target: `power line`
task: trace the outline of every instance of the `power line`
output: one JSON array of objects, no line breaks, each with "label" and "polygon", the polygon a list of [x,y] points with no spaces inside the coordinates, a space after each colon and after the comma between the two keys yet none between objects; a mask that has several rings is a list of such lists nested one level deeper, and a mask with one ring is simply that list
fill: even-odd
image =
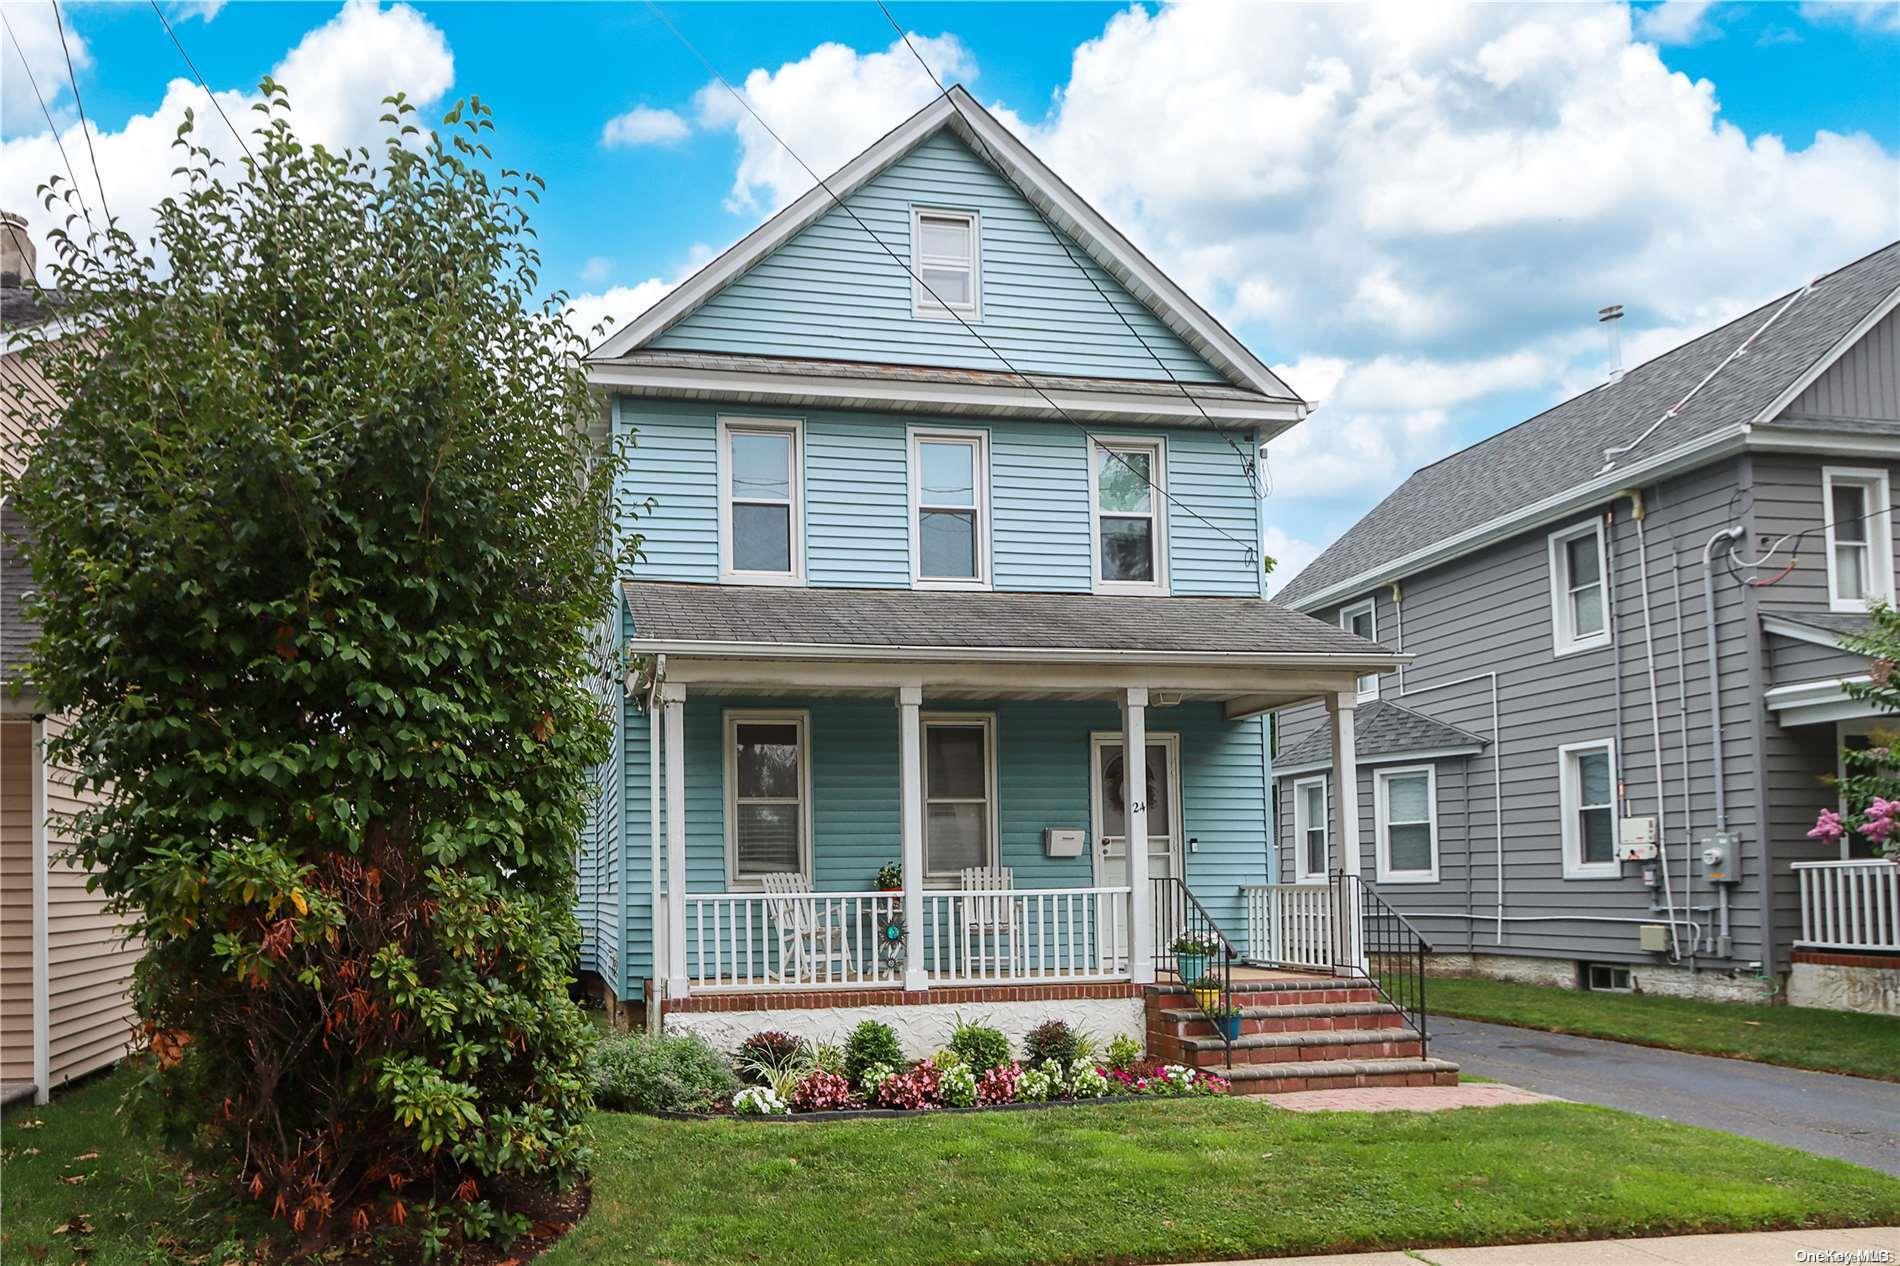
[{"label": "power line", "polygon": [[763,118],[748,101],[662,11],[655,0],[645,0],[649,9],[765,132],[813,179],[837,208],[845,212],[869,238],[921,286],[931,299],[1026,387],[1037,394],[1058,415],[1169,502],[1245,552],[1250,559],[1258,557],[1257,546],[1240,540],[1191,506],[1184,503],[1071,416],[1052,397],[992,345],[934,291],[918,270],[913,270],[885,243],[803,158]]},{"label": "power line", "polygon": [[[1060,228],[1053,235],[1069,261],[1090,285],[1112,314],[1116,316],[1187,401],[1193,405],[1209,428],[1219,434],[1241,460],[1242,471],[1257,497],[1260,493],[1255,460],[1238,447],[1228,433],[1217,426],[1204,408],[1096,280],[1092,272],[1076,258]],[[875,0],[879,10],[941,94],[948,98],[948,90],[883,1]],[[971,136],[981,153],[1021,197],[1033,202],[1005,164],[998,160],[972,125]],[[967,124],[968,119],[954,98],[950,98],[951,106]]]},{"label": "power line", "polygon": [[92,219],[73,165],[60,137],[58,128],[51,115],[45,99],[10,22],[5,18],[4,9],[0,7],[0,24],[4,25],[48,125],[49,131],[71,180],[89,229],[93,228]]},{"label": "power line", "polygon": [[58,0],[49,0],[54,13],[68,72],[69,82],[73,92],[81,130],[86,143],[89,156],[101,200],[103,214],[110,235],[113,220],[98,164],[90,126],[86,119],[81,96],[77,83]]},{"label": "power line", "polygon": [[189,55],[172,25],[166,18],[156,0],[150,0],[150,7],[161,23],[182,58],[200,85],[214,109],[230,131],[247,157],[255,167],[256,161],[243,137],[232,124],[215,95]]}]

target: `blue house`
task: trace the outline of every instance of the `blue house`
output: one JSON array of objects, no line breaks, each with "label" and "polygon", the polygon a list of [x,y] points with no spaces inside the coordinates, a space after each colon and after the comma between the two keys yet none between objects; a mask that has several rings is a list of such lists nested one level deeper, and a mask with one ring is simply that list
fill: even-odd
[{"label": "blue house", "polygon": [[[1350,763],[1355,681],[1402,658],[1346,630],[1265,602],[1257,450],[1307,413],[1300,397],[959,88],[949,91],[727,251],[592,353],[591,378],[610,402],[613,432],[638,444],[622,489],[644,556],[621,586],[618,635],[636,668],[613,692],[621,723],[583,870],[584,963],[615,1000],[728,1045],[766,1026],[835,1037],[863,1014],[883,1014],[919,1052],[939,1044],[954,1012],[985,1014],[1013,1033],[1058,1014],[1098,1032],[1141,1032],[1146,988],[1172,984],[1174,935],[1201,920],[1259,950],[1272,935],[1270,709],[1324,699]],[[1317,933],[1306,966],[1329,974],[1355,942],[1353,926]],[[1284,944],[1256,961],[1298,960]]]}]

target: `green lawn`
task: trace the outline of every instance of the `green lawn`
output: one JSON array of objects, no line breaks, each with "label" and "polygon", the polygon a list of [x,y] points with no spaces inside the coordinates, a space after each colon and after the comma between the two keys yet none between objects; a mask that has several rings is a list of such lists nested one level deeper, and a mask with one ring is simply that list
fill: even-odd
[{"label": "green lawn", "polygon": [[[1715,1133],[1581,1105],[1555,1103],[1426,1115],[1292,1114],[1251,1099],[1127,1103],[1047,1111],[811,1125],[666,1121],[630,1115],[600,1114],[592,1211],[538,1266],[590,1263],[756,1263],[1139,1262],[1297,1252],[1900,1221],[1900,1181],[1851,1165]],[[213,1250],[230,1226],[189,1190],[148,1140],[122,1133],[112,1111],[125,1082],[122,1074],[90,1085],[37,1112],[10,1113],[0,1131],[0,1189],[6,1198],[0,1260],[113,1263],[228,1259]],[[82,1212],[93,1229],[85,1235],[54,1234]]]},{"label": "green lawn", "polygon": [[1780,1006],[1695,1001],[1657,996],[1582,991],[1480,979],[1431,977],[1425,996],[1431,1013],[1797,1067],[1900,1081],[1900,1018]]}]

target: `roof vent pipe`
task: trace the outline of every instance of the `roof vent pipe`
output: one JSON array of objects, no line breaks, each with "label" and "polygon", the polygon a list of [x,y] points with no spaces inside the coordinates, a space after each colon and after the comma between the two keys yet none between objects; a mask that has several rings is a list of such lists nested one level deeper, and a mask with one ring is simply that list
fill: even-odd
[{"label": "roof vent pipe", "polygon": [[1622,304],[1613,304],[1600,309],[1598,313],[1599,324],[1603,326],[1608,340],[1608,368],[1607,381],[1611,383],[1619,382],[1623,375],[1620,323],[1624,313]]}]

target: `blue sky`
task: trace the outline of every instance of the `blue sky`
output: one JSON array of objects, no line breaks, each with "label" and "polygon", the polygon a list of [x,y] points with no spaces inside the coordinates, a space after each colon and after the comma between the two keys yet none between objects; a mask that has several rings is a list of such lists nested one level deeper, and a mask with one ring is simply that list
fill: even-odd
[{"label": "blue sky", "polygon": [[[1590,314],[1604,302],[1625,302],[1631,357],[1650,354],[1900,235],[1900,6],[1673,3],[1630,10],[1618,4],[1356,7],[892,4],[942,73],[967,85],[1322,408],[1273,450],[1269,522],[1290,572],[1416,467],[1592,384],[1604,360]],[[540,227],[550,283],[582,296],[581,310],[625,316],[802,189],[802,175],[707,89],[707,74],[643,4],[264,4],[166,4],[182,40],[235,119],[260,75],[277,70],[324,139],[363,142],[374,134],[375,97],[401,85],[433,112],[470,93],[495,107],[501,156],[549,180]],[[669,6],[666,12],[816,166],[828,170],[921,104],[933,91],[872,3]],[[180,109],[201,97],[147,5],[80,2],[67,8],[83,94],[116,210],[157,199],[170,166],[162,147]],[[55,157],[11,39],[0,53],[0,200],[24,210]],[[0,4],[76,160],[85,161],[48,5]],[[647,110],[609,144],[609,120]]]}]

